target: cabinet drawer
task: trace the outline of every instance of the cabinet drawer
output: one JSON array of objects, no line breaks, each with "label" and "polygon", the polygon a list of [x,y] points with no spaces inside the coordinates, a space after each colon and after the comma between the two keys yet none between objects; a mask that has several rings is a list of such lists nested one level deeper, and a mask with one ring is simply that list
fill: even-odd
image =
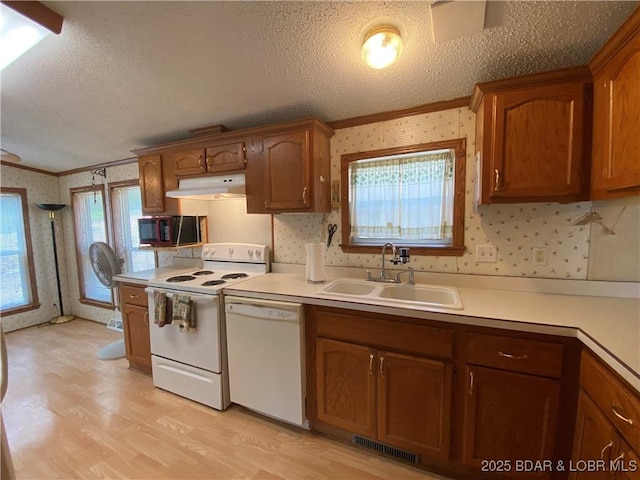
[{"label": "cabinet drawer", "polygon": [[454,330],[429,326],[378,319],[318,310],[316,314],[316,327],[318,336],[350,341],[374,347],[395,350],[445,358],[452,358]]},{"label": "cabinet drawer", "polygon": [[128,284],[124,284],[120,286],[121,300],[121,305],[130,304],[146,307],[148,306],[148,298],[143,286],[132,285]]},{"label": "cabinet drawer", "polygon": [[522,339],[507,337],[477,334],[468,334],[467,339],[467,363],[492,367],[519,372],[558,378],[562,377],[563,349],[562,345],[540,341]]},{"label": "cabinet drawer", "polygon": [[582,355],[580,371],[580,385],[601,409],[634,450],[640,451],[640,397],[621,381],[617,379],[614,373],[599,360],[594,357],[591,353],[585,350]]}]

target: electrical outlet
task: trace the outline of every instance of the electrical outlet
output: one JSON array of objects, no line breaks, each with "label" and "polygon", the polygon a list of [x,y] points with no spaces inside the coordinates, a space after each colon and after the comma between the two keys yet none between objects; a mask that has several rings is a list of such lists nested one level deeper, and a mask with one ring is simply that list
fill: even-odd
[{"label": "electrical outlet", "polygon": [[497,247],[493,245],[476,245],[476,263],[497,263]]},{"label": "electrical outlet", "polygon": [[547,247],[532,247],[532,266],[547,266]]}]

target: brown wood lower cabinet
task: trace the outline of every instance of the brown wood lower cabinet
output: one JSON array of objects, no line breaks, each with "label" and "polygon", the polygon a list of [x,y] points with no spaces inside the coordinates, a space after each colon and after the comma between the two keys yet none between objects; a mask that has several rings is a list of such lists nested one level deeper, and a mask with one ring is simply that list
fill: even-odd
[{"label": "brown wood lower cabinet", "polygon": [[151,359],[148,305],[147,295],[143,286],[130,284],[121,284],[120,289],[120,293],[126,351],[126,355],[130,368],[136,369],[145,373],[151,374]]},{"label": "brown wood lower cabinet", "polygon": [[[509,331],[320,306],[307,306],[305,315],[307,342],[307,411],[312,429],[350,443],[356,434],[372,441],[364,444],[406,460],[405,452],[414,453],[422,466],[455,478],[568,479],[569,471],[550,470],[549,464],[570,463],[578,391],[579,345],[578,339]],[[499,462],[507,462],[512,468],[499,471]]]},{"label": "brown wood lower cabinet", "polygon": [[480,469],[489,461],[501,462],[508,461],[511,469],[511,476],[526,478],[550,478],[551,471],[529,471],[517,472],[517,461],[529,460],[534,462],[553,459],[561,389],[561,382],[553,379],[483,367],[467,366],[468,386],[465,399],[463,463]]},{"label": "brown wood lower cabinet", "polygon": [[316,362],[317,420],[351,432],[417,453],[447,459],[449,450],[452,373],[452,366],[445,362],[380,350],[364,346],[319,337],[316,342]]}]

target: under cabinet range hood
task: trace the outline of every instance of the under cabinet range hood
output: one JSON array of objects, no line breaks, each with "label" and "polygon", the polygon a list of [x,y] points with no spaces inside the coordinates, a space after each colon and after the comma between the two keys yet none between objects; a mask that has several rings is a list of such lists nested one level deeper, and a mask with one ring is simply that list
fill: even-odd
[{"label": "under cabinet range hood", "polygon": [[231,175],[180,179],[178,189],[167,191],[166,196],[172,198],[183,198],[205,200],[215,200],[227,198],[236,198],[245,196],[245,174],[233,174]]}]

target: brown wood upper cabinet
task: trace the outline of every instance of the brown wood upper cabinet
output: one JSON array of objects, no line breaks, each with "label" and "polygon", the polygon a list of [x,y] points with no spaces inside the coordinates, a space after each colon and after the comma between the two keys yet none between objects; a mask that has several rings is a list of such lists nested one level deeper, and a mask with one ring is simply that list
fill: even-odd
[{"label": "brown wood upper cabinet", "polygon": [[150,155],[141,155],[138,160],[139,170],[139,181],[141,190],[142,208],[143,215],[173,214],[177,214],[179,210],[179,204],[177,199],[165,198],[166,191],[177,187],[177,180],[175,176],[173,161],[165,155],[154,154]]},{"label": "brown wood upper cabinet", "polygon": [[542,202],[552,201],[567,202],[586,199],[588,194],[588,176],[591,130],[591,74],[587,67],[573,68],[477,84],[471,100],[471,108],[476,114],[476,149],[479,154],[481,181],[481,203]]},{"label": "brown wood upper cabinet", "polygon": [[637,9],[594,57],[589,65],[593,75],[593,99],[594,103],[593,144],[591,182],[591,199],[605,199],[638,194],[640,190],[640,8]]},{"label": "brown wood upper cabinet", "polygon": [[262,135],[262,149],[258,162],[247,162],[247,205],[248,213],[326,212],[330,212],[330,158],[329,139],[334,133],[327,125],[316,118],[282,125],[280,129],[272,129]]},{"label": "brown wood upper cabinet", "polygon": [[175,153],[176,176],[184,176],[244,169],[246,162],[246,150],[244,142],[237,142],[233,143],[224,143],[204,148]]}]

